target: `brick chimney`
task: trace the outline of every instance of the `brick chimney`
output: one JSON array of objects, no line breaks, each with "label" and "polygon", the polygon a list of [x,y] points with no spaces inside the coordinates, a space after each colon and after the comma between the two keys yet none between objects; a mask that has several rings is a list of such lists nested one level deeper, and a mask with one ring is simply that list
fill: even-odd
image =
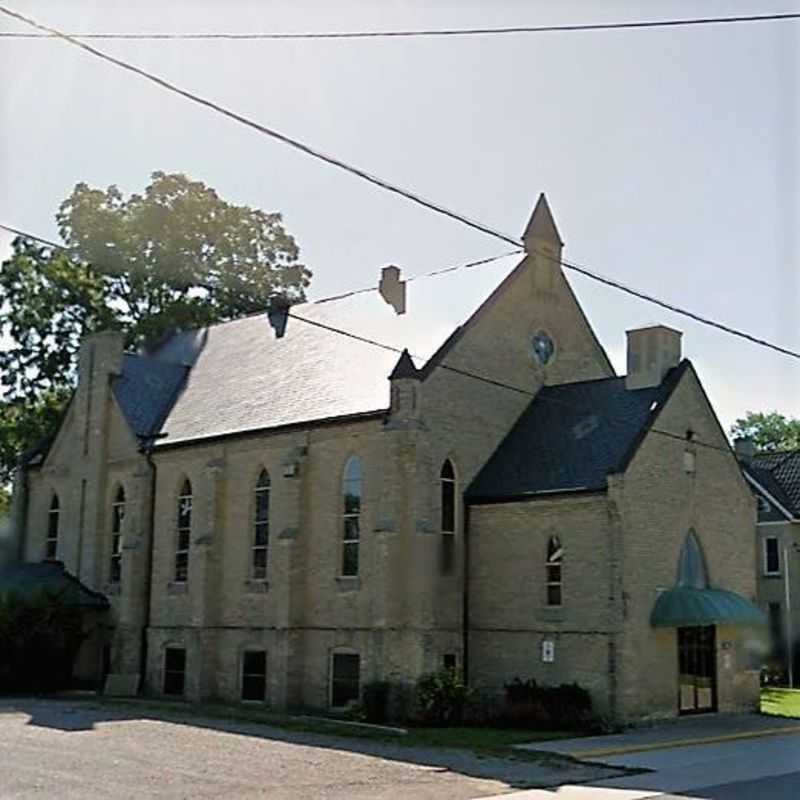
[{"label": "brick chimney", "polygon": [[750,438],[746,437],[742,437],[734,440],[734,450],[737,458],[741,463],[750,464],[754,458],[756,450],[754,441]]},{"label": "brick chimney", "polygon": [[627,331],[627,365],[626,388],[631,390],[658,386],[670,369],[677,366],[681,359],[681,332],[663,325],[648,327]]}]

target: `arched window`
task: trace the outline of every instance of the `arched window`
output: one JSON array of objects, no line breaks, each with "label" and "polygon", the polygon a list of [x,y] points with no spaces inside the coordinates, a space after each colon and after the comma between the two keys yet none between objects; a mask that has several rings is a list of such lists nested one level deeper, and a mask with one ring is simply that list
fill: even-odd
[{"label": "arched window", "polygon": [[440,566],[442,574],[448,575],[453,573],[455,550],[456,512],[456,477],[452,462],[448,459],[443,463],[440,474],[441,512],[441,543]]},{"label": "arched window", "polygon": [[362,505],[363,478],[361,461],[356,455],[348,460],[344,470],[343,487],[342,553],[341,572],[342,576],[357,576],[359,569],[360,518]]},{"label": "arched window", "polygon": [[188,578],[189,552],[190,546],[193,500],[191,484],[187,478],[183,484],[178,498],[177,509],[177,522],[174,579],[175,582],[186,582]]},{"label": "arched window", "polygon": [[45,544],[45,559],[50,560],[54,560],[57,556],[59,531],[60,509],[60,503],[58,495],[55,492],[52,497],[50,507],[48,513],[47,534]]},{"label": "arched window", "polygon": [[547,606],[558,606],[562,605],[562,578],[563,556],[563,548],[558,538],[554,536],[549,539],[547,547],[546,574]]},{"label": "arched window", "polygon": [[112,506],[111,533],[111,545],[109,579],[112,584],[120,583],[121,577],[122,535],[123,522],[125,515],[125,494],[124,489],[120,486],[117,491]]},{"label": "arched window", "polygon": [[257,481],[255,489],[254,518],[254,534],[252,550],[251,572],[253,580],[266,580],[267,574],[269,535],[269,512],[270,490],[270,479],[267,470],[262,470]]}]

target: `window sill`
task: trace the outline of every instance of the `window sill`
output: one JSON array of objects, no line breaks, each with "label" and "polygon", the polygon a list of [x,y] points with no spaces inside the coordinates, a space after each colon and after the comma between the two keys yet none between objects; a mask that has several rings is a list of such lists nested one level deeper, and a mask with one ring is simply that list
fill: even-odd
[{"label": "window sill", "polygon": [[167,595],[180,595],[188,593],[188,582],[176,582],[172,581],[167,584]]},{"label": "window sill", "polygon": [[351,592],[360,590],[361,586],[360,576],[337,576],[335,579],[339,592]]},{"label": "window sill", "polygon": [[245,592],[248,594],[266,594],[269,590],[269,582],[266,580],[249,579],[245,581]]},{"label": "window sill", "polygon": [[762,573],[762,577],[766,579],[778,579],[782,578],[782,573],[778,572],[779,573]]},{"label": "window sill", "polygon": [[560,622],[564,620],[565,616],[565,606],[543,606],[540,613],[540,618],[545,621]]}]

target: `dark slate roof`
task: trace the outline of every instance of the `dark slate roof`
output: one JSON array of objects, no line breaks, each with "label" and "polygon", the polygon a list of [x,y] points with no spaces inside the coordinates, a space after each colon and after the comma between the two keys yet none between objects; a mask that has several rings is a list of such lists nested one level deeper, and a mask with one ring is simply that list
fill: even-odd
[{"label": "dark slate roof", "polygon": [[[743,470],[789,512],[793,518],[800,519],[800,450],[789,452],[763,453],[755,455],[751,463],[742,463]],[[759,520],[765,521],[763,513],[759,511]]]},{"label": "dark slate roof", "polygon": [[188,368],[182,364],[166,362],[146,355],[127,354],[123,355],[123,366],[121,374],[113,380],[113,391],[120,408],[132,431],[137,437],[146,438],[153,436],[159,429],[186,378]]},{"label": "dark slate roof", "polygon": [[404,349],[394,368],[389,377],[393,380],[400,379],[420,379],[420,373],[414,364],[408,350]]},{"label": "dark slate roof", "polygon": [[160,430],[165,434],[158,444],[164,447],[183,442],[297,424],[318,422],[329,419],[386,413],[389,405],[389,376],[397,360],[397,354],[324,328],[325,324],[359,331],[359,320],[342,321],[343,310],[334,308],[337,304],[305,304],[293,307],[284,336],[277,338],[266,313],[259,314],[198,330],[176,334],[151,356],[159,361],[192,367]]},{"label": "dark slate roof", "polygon": [[520,499],[542,493],[566,491],[595,491],[607,488],[607,474],[624,471],[661,407],[691,363],[685,361],[671,370],[658,387],[628,390],[623,376],[544,387],[533,400],[467,490],[468,501],[475,503]]},{"label": "dark slate roof", "polygon": [[57,560],[38,563],[15,563],[0,569],[0,595],[12,593],[26,598],[32,598],[42,591],[58,595],[66,605],[101,610],[109,608],[109,603],[105,596],[86,587],[74,576],[65,570],[63,564]]}]

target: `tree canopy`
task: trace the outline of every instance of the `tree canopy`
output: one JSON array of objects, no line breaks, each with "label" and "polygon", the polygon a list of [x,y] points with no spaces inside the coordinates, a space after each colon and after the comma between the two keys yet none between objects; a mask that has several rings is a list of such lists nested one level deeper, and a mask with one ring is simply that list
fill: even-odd
[{"label": "tree canopy", "polygon": [[775,411],[765,413],[761,412],[749,412],[742,418],[736,420],[730,431],[732,438],[747,438],[752,439],[758,451],[770,452],[800,449],[800,419],[787,417]]},{"label": "tree canopy", "polygon": [[13,242],[13,253],[0,270],[0,331],[10,340],[7,349],[0,353],[0,370],[3,398],[0,408],[0,481],[9,479],[19,452],[51,432],[74,385],[79,342],[90,333],[108,328],[124,331],[128,349],[156,340],[168,330],[194,328],[263,310],[278,293],[292,302],[302,301],[312,273],[298,261],[299,247],[283,225],[281,215],[226,202],[211,188],[184,175],[154,172],[144,192],[127,197],[114,185],[103,191],[79,182],[55,215],[66,248],[62,251],[19,237]]}]

